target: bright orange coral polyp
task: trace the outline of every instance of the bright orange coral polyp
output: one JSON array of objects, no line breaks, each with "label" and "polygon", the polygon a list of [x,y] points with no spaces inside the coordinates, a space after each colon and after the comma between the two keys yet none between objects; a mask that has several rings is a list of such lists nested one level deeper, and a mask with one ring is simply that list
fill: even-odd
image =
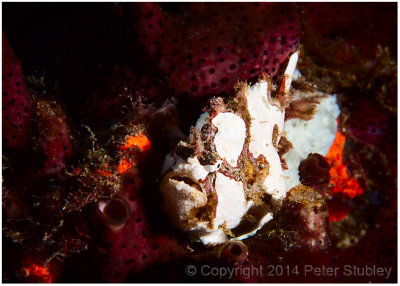
[{"label": "bright orange coral polyp", "polygon": [[151,146],[151,143],[149,139],[143,134],[140,134],[136,136],[130,136],[127,141],[125,145],[121,146],[120,149],[123,150],[129,149],[133,147],[137,147],[142,151],[146,151],[150,150]]},{"label": "bright orange coral polyp", "polygon": [[31,276],[40,277],[44,283],[52,283],[53,281],[53,277],[50,273],[47,268],[44,267],[37,264],[33,264],[26,267],[25,268],[26,273],[27,271],[27,276]]},{"label": "bright orange coral polyp", "polygon": [[333,187],[333,194],[341,194],[345,195],[350,198],[353,198],[362,194],[363,190],[356,179],[349,174],[343,161],[343,151],[346,139],[344,135],[337,131],[335,139],[326,157],[327,161],[331,164],[330,175],[330,183]]},{"label": "bright orange coral polyp", "polygon": [[123,173],[130,169],[131,168],[132,168],[134,163],[133,162],[129,162],[128,159],[124,158],[122,158],[119,165],[118,164],[117,170],[119,174]]}]

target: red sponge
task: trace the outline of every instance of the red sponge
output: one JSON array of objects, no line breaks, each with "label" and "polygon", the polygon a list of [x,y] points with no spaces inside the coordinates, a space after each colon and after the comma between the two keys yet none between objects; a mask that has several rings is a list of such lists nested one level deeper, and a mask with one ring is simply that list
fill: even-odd
[{"label": "red sponge", "polygon": [[[156,263],[165,263],[183,254],[183,248],[178,244],[178,240],[164,233],[156,233],[152,231],[144,207],[142,198],[139,192],[140,185],[140,178],[138,172],[131,168],[130,170],[122,174],[122,188],[118,196],[123,200],[130,210],[129,212],[121,211],[118,212],[128,216],[122,227],[116,229],[111,226],[107,228],[106,238],[108,245],[106,260],[103,270],[105,279],[109,282],[124,282],[130,275],[134,275],[147,268],[152,266]],[[122,204],[119,205],[121,210]]]},{"label": "red sponge", "polygon": [[2,87],[3,91],[2,104],[3,108],[2,112],[3,128],[2,126],[3,136],[3,146],[7,148],[16,149],[23,149],[27,147],[30,139],[30,121],[32,113],[33,105],[32,99],[24,82],[24,77],[22,72],[21,63],[8,43],[7,37],[3,33],[3,47],[2,58],[3,62],[2,71]]},{"label": "red sponge", "polygon": [[295,5],[286,3],[192,3],[181,13],[163,12],[158,4],[150,3],[138,4],[137,11],[138,30],[140,39],[147,52],[157,63],[158,68],[165,73],[171,84],[179,95],[183,94],[191,96],[210,96],[231,90],[237,81],[254,78],[262,73],[266,73],[272,77],[276,75],[280,69],[282,63],[297,49],[300,35],[300,29],[298,13]]}]

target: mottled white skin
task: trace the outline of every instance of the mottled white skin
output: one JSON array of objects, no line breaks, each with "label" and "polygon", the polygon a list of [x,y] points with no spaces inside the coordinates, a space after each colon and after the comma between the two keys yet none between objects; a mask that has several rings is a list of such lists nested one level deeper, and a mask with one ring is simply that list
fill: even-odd
[{"label": "mottled white skin", "polygon": [[282,156],[285,161],[286,161],[287,169],[283,171],[285,181],[285,185],[287,191],[293,188],[300,184],[299,173],[298,168],[301,160],[297,152],[297,151],[292,148]]},{"label": "mottled white skin", "polygon": [[[326,97],[319,99],[312,119],[308,120],[303,120],[295,118],[286,120],[284,130],[286,134],[286,138],[292,143],[293,148],[283,155],[283,159],[286,161],[288,169],[284,171],[286,189],[288,190],[300,184],[298,169],[301,161],[307,158],[310,153],[317,153],[325,156],[328,152],[335,138],[337,130],[337,125],[336,118],[340,115],[340,110],[336,102],[336,95],[326,95]],[[321,95],[318,91],[315,95]],[[298,96],[296,93],[294,97]]]},{"label": "mottled white skin", "polygon": [[220,228],[216,230],[212,230],[211,232],[207,229],[205,228],[205,224],[199,226],[200,228],[204,230],[204,232],[197,236],[203,244],[218,244],[223,243],[229,241],[229,237],[227,236],[222,228]]},{"label": "mottled white skin", "polygon": [[221,243],[230,240],[224,231],[223,225],[229,229],[235,228],[239,224],[249,208],[253,204],[246,200],[242,182],[235,181],[234,179],[227,177],[221,173],[217,172],[216,177],[215,187],[218,197],[218,203],[216,211],[216,215],[213,221],[213,227],[209,228],[206,222],[199,222],[194,226],[187,228],[181,223],[189,220],[194,210],[206,205],[207,201],[207,197],[205,193],[194,188],[185,183],[171,178],[167,181],[163,183],[162,190],[164,196],[164,200],[169,209],[168,210],[169,218],[178,226],[194,236],[199,238],[204,244],[210,244]]},{"label": "mottled white skin", "polygon": [[[211,121],[211,122],[218,130],[215,136],[214,141],[217,153],[219,154],[221,158],[226,160],[231,166],[236,167],[238,159],[243,149],[243,145],[246,137],[246,126],[243,120],[237,115],[233,113],[229,112],[224,112],[216,115]],[[209,114],[205,111],[199,118],[196,123],[195,128],[196,132],[200,132],[202,128],[210,119]]]},{"label": "mottled white skin", "polygon": [[232,229],[239,225],[243,217],[251,205],[251,203],[245,199],[245,195],[242,182],[235,181],[235,180],[226,176],[221,173],[217,172],[216,176],[215,187],[218,197],[218,203],[216,211],[216,216],[214,219],[214,227],[211,234],[207,234],[200,236],[201,241],[206,244],[221,243],[229,240],[229,238],[221,227],[224,223],[226,228]]},{"label": "mottled white skin", "polygon": [[170,219],[178,224],[182,221],[188,220],[193,212],[197,209],[206,205],[207,201],[207,197],[205,193],[181,181],[170,178],[168,183],[163,190],[165,204],[168,204],[170,211]]},{"label": "mottled white skin", "polygon": [[[243,217],[254,204],[252,200],[246,201],[244,191],[243,184],[218,172],[216,176],[215,188],[218,196],[218,203],[216,212],[216,216],[214,220],[214,227],[211,233],[205,233],[199,236],[201,241],[205,244],[216,244],[228,241],[229,237],[225,233],[221,226],[225,224],[226,228],[233,229],[239,225],[243,218]],[[234,239],[238,240],[244,239],[255,234],[259,229],[273,218],[273,214],[270,212],[266,212],[265,216],[262,217],[257,225],[250,232]]]},{"label": "mottled white skin", "polygon": [[[213,244],[222,243],[230,239],[225,233],[224,228],[233,229],[240,224],[244,216],[255,203],[250,200],[246,200],[243,184],[218,172],[220,165],[220,161],[213,165],[202,166],[196,157],[190,157],[185,161],[175,154],[174,156],[167,156],[163,169],[171,169],[175,173],[201,182],[210,173],[216,172],[215,188],[218,198],[218,202],[212,230],[208,227],[206,222],[200,222],[195,226],[185,231],[198,238],[205,244]],[[276,200],[282,200],[286,194],[281,163],[276,149],[273,145],[272,139],[274,127],[277,124],[279,132],[283,130],[284,116],[284,111],[271,104],[268,84],[265,80],[247,89],[247,95],[248,109],[251,119],[249,151],[256,158],[261,155],[266,158],[270,166],[268,175],[263,183],[266,191]],[[242,151],[246,136],[246,126],[244,120],[229,111],[217,114],[210,122],[218,129],[214,141],[217,153],[232,166],[237,166],[238,159]],[[199,190],[195,189],[184,183],[169,179],[162,191],[167,194],[169,202],[177,208],[170,208],[168,212],[174,212],[170,217],[172,221],[187,218],[195,208],[201,207],[204,202],[205,196],[191,196],[185,192],[199,193]],[[256,226],[248,233],[241,235],[238,239],[243,239],[254,234],[259,229],[273,218],[272,212],[266,211]],[[208,113],[203,113],[198,120],[195,127],[196,131],[200,132],[202,127],[210,120]],[[183,200],[194,200],[188,203]],[[172,201],[175,196],[177,197],[175,202]]]},{"label": "mottled white skin", "polygon": [[[204,244],[215,244],[222,243],[230,239],[226,233],[226,229],[233,229],[241,223],[244,217],[255,204],[251,199],[246,200],[243,183],[228,177],[219,172],[220,164],[202,166],[196,157],[189,158],[185,161],[175,154],[174,156],[167,156],[163,170],[171,169],[176,174],[202,182],[209,173],[216,173],[215,189],[218,197],[216,215],[212,222],[212,227],[206,222],[199,222],[193,227],[184,230],[195,237],[199,238]],[[246,90],[248,109],[251,118],[249,150],[255,159],[262,154],[269,163],[269,172],[263,184],[266,193],[270,194],[275,202],[280,202],[286,195],[286,191],[281,163],[278,153],[272,141],[274,126],[278,126],[278,136],[282,132],[284,123],[284,111],[271,104],[270,97],[270,88],[266,81],[261,81]],[[218,128],[214,141],[217,153],[232,166],[237,166],[238,159],[242,151],[246,136],[246,126],[244,120],[230,112],[224,112],[216,115],[211,121],[214,126]],[[192,192],[199,193],[199,190],[184,183],[169,179],[168,181],[163,180],[162,192],[168,192],[172,200],[174,196],[180,196],[175,203],[182,206],[182,210],[176,210],[172,217],[177,215],[183,217],[188,214],[195,208],[204,202],[204,195],[193,198],[184,192]],[[255,234],[259,229],[273,218],[273,214],[265,208],[265,214],[260,216],[258,224],[253,225],[251,231],[233,239],[243,239]],[[284,89],[288,91],[298,57],[297,53],[290,58],[285,75],[286,79]],[[203,113],[199,118],[194,128],[199,133],[206,122],[210,122],[209,113]],[[185,196],[190,200],[195,200],[189,203],[184,202]]]},{"label": "mottled white skin", "polygon": [[209,120],[209,114],[208,112],[204,112],[204,113],[200,115],[199,119],[197,121],[195,126],[195,130],[198,132],[200,132],[205,123]]},{"label": "mottled white skin", "polygon": [[176,155],[176,163],[172,166],[172,170],[176,173],[181,173],[182,175],[186,175],[190,178],[194,179],[196,181],[201,181],[205,179],[208,174],[217,171],[221,166],[221,160],[217,161],[214,165],[201,165],[197,157],[190,157],[185,161],[180,157]]},{"label": "mottled white skin", "polygon": [[[222,243],[229,240],[222,227],[225,224],[230,229],[235,227],[239,224],[251,205],[245,198],[243,183],[236,181],[218,172],[216,174],[215,188],[218,196],[218,203],[212,229],[208,228],[206,222],[200,222],[194,227],[184,230],[192,235],[199,238],[203,243],[208,244]],[[205,205],[207,201],[206,194],[182,182],[172,179],[163,182],[161,189],[164,195],[165,202],[168,207],[168,215],[175,225],[179,226],[181,221],[186,221],[195,210]],[[211,121],[216,123],[218,131],[215,137],[216,148],[221,157],[236,167],[238,158],[242,150],[246,135],[246,129],[244,121],[238,116],[231,113],[220,113]],[[202,166],[196,157],[190,157],[185,161],[175,154],[174,156],[167,156],[163,169],[172,169],[173,174],[187,177],[199,182],[205,179],[208,174],[218,171],[221,165],[221,160],[213,165]],[[198,124],[200,130],[206,121],[204,115],[200,126]],[[235,126],[239,126],[239,130],[235,132]],[[233,146],[233,148],[225,148],[228,146]]]},{"label": "mottled white skin", "polygon": [[284,111],[275,106],[270,103],[270,93],[267,81],[262,81],[249,88],[247,98],[248,108],[251,118],[251,125],[250,130],[251,138],[249,146],[249,149],[255,159],[260,155],[263,155],[267,160],[269,164],[269,173],[264,182],[264,186],[268,194],[272,195],[273,199],[278,200],[282,200],[286,195],[286,191],[284,181],[283,172],[280,159],[277,151],[272,141],[274,125],[278,126],[279,133],[282,132],[284,123]]},{"label": "mottled white skin", "polygon": [[216,212],[216,216],[214,220],[215,225],[219,226],[225,223],[227,228],[231,229],[235,227],[240,223],[243,216],[248,210],[249,204],[246,200],[242,182],[235,181],[235,180],[224,175],[218,172],[216,175],[215,187],[218,197],[218,203]]},{"label": "mottled white skin", "polygon": [[212,124],[219,129],[218,130],[215,136],[214,141],[217,153],[219,154],[221,158],[226,160],[231,166],[236,167],[239,157],[242,151],[246,136],[246,126],[243,120],[238,116],[229,112],[224,113],[220,113],[212,119]]},{"label": "mottled white skin", "polygon": [[178,176],[190,178],[195,183],[199,183],[206,178],[208,174],[217,171],[221,165],[221,161],[219,161],[213,165],[201,165],[197,157],[190,157],[185,161],[174,153],[174,156],[168,155],[164,163],[163,169],[163,173],[170,169],[171,171],[164,179],[160,188],[164,198],[165,205],[168,206],[167,213],[171,221],[178,227],[190,233],[194,236],[198,237],[209,232],[207,227],[207,223],[200,222],[195,226],[186,226],[185,224],[192,216],[194,211],[206,205],[207,201],[207,196],[204,190],[199,190],[185,183],[185,182],[174,179],[174,176]]}]

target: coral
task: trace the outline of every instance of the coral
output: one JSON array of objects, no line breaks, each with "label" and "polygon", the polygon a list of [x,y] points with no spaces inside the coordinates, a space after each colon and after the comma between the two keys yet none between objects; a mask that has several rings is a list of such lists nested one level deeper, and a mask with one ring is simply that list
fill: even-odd
[{"label": "coral", "polygon": [[115,227],[115,230],[118,231],[120,226],[121,227],[124,225],[129,217],[130,213],[130,209],[129,208],[123,199],[119,198],[114,198],[106,202],[102,201],[98,202],[98,211],[100,215],[107,225],[111,227]]},{"label": "coral", "polygon": [[368,224],[366,220],[363,216],[362,212],[355,210],[350,207],[348,202],[335,198],[328,201],[328,205],[330,226],[330,236],[332,243],[338,249],[345,249],[354,246],[362,237],[366,235],[368,228]]},{"label": "coral", "polygon": [[397,109],[396,82],[397,75],[396,52],[397,48],[395,37],[387,35],[395,33],[395,26],[389,23],[397,18],[395,5],[380,5],[376,3],[369,3],[365,5],[358,3],[335,4],[331,5],[326,3],[299,4],[302,14],[303,34],[301,48],[303,56],[299,64],[299,68],[306,78],[312,82],[325,92],[331,93],[342,92],[345,87],[353,90],[353,94],[350,98],[378,98],[384,107],[393,113]]},{"label": "coral", "polygon": [[[395,129],[397,124],[395,116],[389,113],[376,102],[369,100],[364,100],[357,103],[357,106],[352,106],[349,111],[350,113],[346,122],[346,135],[365,144],[371,144],[383,150],[388,146],[383,145],[385,144],[392,145],[387,142],[393,142],[395,135],[390,131]],[[365,114],[369,114],[366,118]]]},{"label": "coral", "polygon": [[337,131],[335,139],[326,156],[327,160],[331,166],[330,172],[330,183],[332,186],[332,194],[341,194],[353,198],[362,194],[363,190],[360,185],[358,181],[349,171],[344,161],[344,148],[346,139],[344,135]]},{"label": "coral", "polygon": [[240,241],[233,241],[224,246],[221,253],[221,258],[230,264],[238,263],[242,263],[246,260],[248,255],[248,251],[245,245]]},{"label": "coral", "polygon": [[[305,36],[303,40],[307,45],[311,43],[311,33],[320,36],[318,44],[325,47],[335,41],[339,42],[336,49],[334,57],[330,60],[333,64],[333,58],[339,63],[354,64],[358,57],[374,57],[378,45],[389,46],[393,54],[395,51],[395,39],[389,35],[393,34],[395,27],[389,24],[392,22],[388,19],[395,19],[395,14],[390,10],[396,7],[393,5],[382,6],[377,3],[369,3],[365,5],[361,3],[332,4],[324,3],[308,3],[305,5],[301,3],[300,7],[304,13],[303,21],[304,25]],[[309,47],[311,51],[316,51],[316,48]],[[342,42],[337,40],[342,38]],[[366,37],[370,40],[365,41]]]},{"label": "coral", "polygon": [[[358,277],[337,277],[342,281],[346,281],[350,282],[355,280],[366,283],[371,281],[385,283],[392,281],[396,281],[396,270],[391,266],[396,265],[397,258],[395,254],[397,249],[397,237],[391,234],[397,232],[397,222],[396,215],[391,211],[385,213],[381,213],[374,224],[366,231],[361,229],[363,226],[358,226],[363,234],[359,241],[350,247],[344,249],[336,250],[334,253],[334,265],[337,267],[342,267],[345,265],[352,265],[360,268],[366,265],[366,261],[368,261],[370,265],[378,265],[391,271],[387,275],[372,277],[365,275]],[[352,228],[351,232],[357,232],[357,227],[356,229],[350,224]]]},{"label": "coral", "polygon": [[319,194],[314,190],[299,186],[289,193],[288,198],[289,203],[285,205],[288,209],[294,210],[293,208],[299,208],[297,211],[299,222],[294,224],[304,231],[299,231],[298,236],[300,243],[313,251],[320,251],[328,248],[330,244],[329,238],[327,233],[328,225],[328,213],[325,200],[322,195]]},{"label": "coral", "polygon": [[135,7],[139,39],[145,48],[146,53],[154,59],[159,69],[167,76],[177,95],[183,94],[196,97],[216,95],[222,92],[230,92],[237,81],[253,79],[265,72],[272,77],[278,74],[289,55],[296,50],[299,42],[300,32],[299,18],[295,5],[285,3],[264,3],[251,5],[218,3],[192,3],[185,9],[185,13],[164,12],[158,3],[143,3]]},{"label": "coral", "polygon": [[330,165],[323,156],[317,153],[310,153],[306,159],[301,161],[299,167],[299,174],[300,180],[302,184],[307,186],[316,187],[324,184],[329,182],[329,175]]},{"label": "coral", "polygon": [[156,263],[160,263],[168,261],[182,254],[182,249],[177,240],[166,234],[154,232],[150,227],[139,190],[141,185],[136,181],[140,180],[138,172],[132,169],[126,172],[121,176],[123,181],[120,192],[116,194],[114,199],[107,203],[107,207],[113,204],[111,214],[105,213],[107,217],[105,221],[108,226],[105,236],[105,240],[107,245],[107,255],[102,261],[102,266],[103,272],[101,278],[108,282],[120,282]]},{"label": "coral", "polygon": [[275,223],[270,226],[270,230],[268,236],[273,237],[277,237],[283,241],[287,248],[295,246],[308,249],[314,252],[319,252],[327,249],[330,245],[328,234],[328,212],[325,198],[317,191],[312,188],[301,185],[291,189],[284,201],[282,208],[277,215]]},{"label": "coral", "polygon": [[21,63],[10,46],[10,45],[4,33],[3,32],[2,37],[3,48],[2,57],[3,62],[2,67],[2,105],[3,107],[2,116],[3,123],[2,127],[3,137],[2,141],[5,148],[18,149],[23,149],[27,148],[30,141],[30,128],[31,124],[30,122],[34,106],[32,98],[26,85]]},{"label": "coral", "polygon": [[29,264],[19,270],[19,275],[24,278],[29,278],[29,282],[32,283],[52,283],[54,279],[53,275],[49,272],[49,270],[44,267],[37,264]]}]

